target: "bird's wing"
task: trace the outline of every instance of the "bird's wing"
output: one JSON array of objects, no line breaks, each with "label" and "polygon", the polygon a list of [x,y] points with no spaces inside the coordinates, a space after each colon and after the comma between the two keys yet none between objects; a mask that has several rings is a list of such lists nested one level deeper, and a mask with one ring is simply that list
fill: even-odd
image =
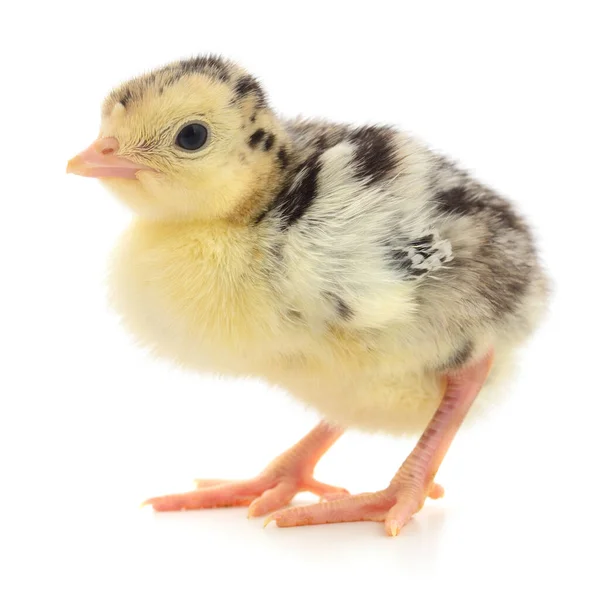
[{"label": "bird's wing", "polygon": [[432,228],[414,240],[410,238],[398,241],[396,245],[390,248],[388,256],[389,261],[401,274],[403,280],[408,281],[417,280],[427,274],[443,267],[445,263],[450,262],[453,258],[451,245],[449,240],[441,238],[437,229]]},{"label": "bird's wing", "polygon": [[[279,231],[279,254],[284,276],[284,294],[294,294],[300,304],[319,300],[330,301],[338,315],[358,326],[382,326],[397,317],[401,310],[407,310],[407,300],[414,297],[414,287],[453,258],[450,241],[440,236],[431,212],[434,208],[423,186],[423,169],[427,164],[427,156],[420,147],[406,145],[410,140],[391,132],[388,128],[362,128],[344,131],[337,128],[329,131],[321,127],[304,136],[309,155],[297,166],[292,180],[275,199],[266,217]],[[318,138],[324,134],[326,139],[319,142]],[[327,148],[329,139],[334,144]]]}]

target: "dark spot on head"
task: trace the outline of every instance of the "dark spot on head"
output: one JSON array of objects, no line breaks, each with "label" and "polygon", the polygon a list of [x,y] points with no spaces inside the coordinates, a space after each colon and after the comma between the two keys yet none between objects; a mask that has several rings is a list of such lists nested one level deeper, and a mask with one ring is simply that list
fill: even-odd
[{"label": "dark spot on head", "polygon": [[356,169],[356,174],[359,179],[364,180],[369,184],[379,182],[392,176],[397,163],[394,142],[394,132],[390,127],[374,126],[366,126],[354,130],[349,134],[349,138],[355,146],[354,165]]},{"label": "dark spot on head", "polygon": [[255,148],[260,141],[262,140],[266,133],[264,129],[260,128],[254,132],[250,137],[248,141],[248,144],[253,148]]},{"label": "dark spot on head", "polygon": [[149,87],[153,85],[155,81],[157,76],[156,71],[147,74],[144,80],[145,84]]},{"label": "dark spot on head", "polygon": [[254,112],[250,118],[250,120],[253,124],[256,120],[257,116],[257,112]]},{"label": "dark spot on head", "polygon": [[247,75],[241,78],[237,81],[234,89],[237,99],[242,99],[249,95],[253,95],[256,100],[257,106],[262,107],[266,106],[266,98],[265,94],[257,80],[253,76]]},{"label": "dark spot on head", "polygon": [[257,81],[250,75],[246,75],[237,81],[235,87],[235,91],[238,97],[242,97],[250,93],[255,91],[260,88]]},{"label": "dark spot on head", "polygon": [[202,73],[219,80],[223,82],[228,82],[230,78],[229,68],[226,60],[218,56],[212,55],[200,56],[179,62],[174,68],[174,73],[180,76],[193,73]]},{"label": "dark spot on head", "polygon": [[270,133],[268,133],[264,143],[264,149],[265,151],[269,151],[272,147],[274,143],[275,139],[275,138],[274,134]]},{"label": "dark spot on head", "polygon": [[132,93],[131,89],[126,88],[123,93],[119,99],[119,102],[125,107],[127,107],[128,103],[131,101],[132,97]]},{"label": "dark spot on head", "polygon": [[[138,100],[143,98],[145,92],[149,90],[162,94],[166,88],[175,84],[184,76],[192,74],[202,74],[212,79],[227,83],[230,79],[230,66],[227,61],[217,56],[210,55],[202,57],[196,57],[169,64],[134,80],[129,83],[134,87],[135,93],[129,87],[122,91],[122,96],[117,99],[126,107],[133,99]],[[160,86],[156,87],[158,81],[160,81]]]},{"label": "dark spot on head", "polygon": [[330,300],[331,300],[335,307],[336,313],[342,320],[347,321],[351,319],[353,315],[353,311],[343,299],[339,296],[331,292],[325,292],[324,296]]},{"label": "dark spot on head", "polygon": [[282,146],[277,153],[277,157],[282,167],[284,168],[288,165],[289,159],[286,149]]}]

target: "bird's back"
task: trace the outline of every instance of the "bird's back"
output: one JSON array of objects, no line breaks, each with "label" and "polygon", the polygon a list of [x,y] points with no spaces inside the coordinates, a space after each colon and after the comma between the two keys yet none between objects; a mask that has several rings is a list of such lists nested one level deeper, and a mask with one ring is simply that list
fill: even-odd
[{"label": "bird's back", "polygon": [[432,357],[428,364],[458,363],[466,356],[503,335],[526,337],[545,305],[546,280],[539,264],[529,227],[511,203],[414,139],[387,126],[355,127],[318,121],[293,120],[286,127],[298,150],[289,180],[260,219],[276,256],[272,269],[290,306],[317,326],[338,325],[354,332],[394,332],[403,343],[428,348]]}]

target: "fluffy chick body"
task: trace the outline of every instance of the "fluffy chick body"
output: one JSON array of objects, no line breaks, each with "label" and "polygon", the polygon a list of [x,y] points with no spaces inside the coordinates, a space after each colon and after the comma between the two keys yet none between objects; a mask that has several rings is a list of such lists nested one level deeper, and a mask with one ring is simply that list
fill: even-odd
[{"label": "fluffy chick body", "polygon": [[[138,214],[115,250],[110,273],[113,304],[132,333],[155,353],[190,368],[226,375],[259,377],[281,387],[334,422],[350,427],[400,434],[421,432],[441,401],[445,373],[493,349],[496,360],[486,390],[509,371],[517,347],[532,333],[545,307],[547,284],[527,225],[509,202],[404,132],[385,126],[354,127],[317,121],[279,119],[267,105],[261,87],[238,66],[212,57],[174,64],[116,89],[105,103],[102,134],[117,136],[124,154],[156,168],[160,175],[140,174],[138,181],[106,180],[107,185]],[[210,123],[214,147],[198,161],[173,157],[161,142],[159,131],[191,117],[193,113]]]}]

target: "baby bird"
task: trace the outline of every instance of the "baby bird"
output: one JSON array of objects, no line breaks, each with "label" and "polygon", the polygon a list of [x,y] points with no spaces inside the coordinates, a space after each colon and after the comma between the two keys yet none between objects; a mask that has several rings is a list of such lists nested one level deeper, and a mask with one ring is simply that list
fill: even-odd
[{"label": "baby bird", "polygon": [[[127,82],[111,92],[103,104],[99,139],[68,163],[68,172],[99,179],[136,214],[115,251],[111,267],[112,302],[128,329],[156,354],[193,369],[226,375],[259,377],[286,390],[322,414],[323,421],[299,443],[275,459],[254,479],[239,481],[198,480],[196,490],[146,500],[157,512],[249,504],[249,516],[267,515],[280,526],[367,520],[384,522],[387,534],[395,536],[427,500],[444,495],[434,477],[453,439],[481,389],[488,394],[510,368],[517,348],[532,333],[545,310],[548,286],[527,224],[508,201],[406,133],[386,125],[355,126],[302,119],[286,120],[275,113],[258,81],[237,65],[220,57],[206,56],[173,63]],[[397,434],[423,434],[385,490],[357,495],[313,479],[314,466],[347,427]],[[310,491],[321,497],[319,504],[284,508],[298,491]]]}]

